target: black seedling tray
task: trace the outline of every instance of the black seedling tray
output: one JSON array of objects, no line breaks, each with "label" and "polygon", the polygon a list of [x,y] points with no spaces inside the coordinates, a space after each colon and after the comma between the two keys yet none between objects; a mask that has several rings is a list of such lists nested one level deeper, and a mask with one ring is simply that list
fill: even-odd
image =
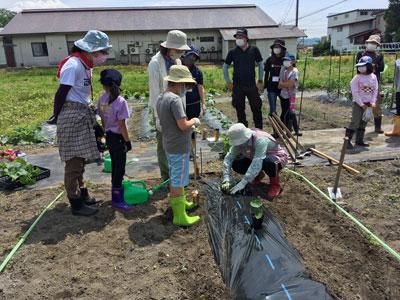
[{"label": "black seedling tray", "polygon": [[[12,181],[10,177],[8,176],[0,176],[0,190],[13,190],[18,188],[24,186],[23,184],[18,181]],[[39,169],[40,170],[40,174],[39,175],[35,177],[36,181],[37,181],[50,177],[50,171],[49,169],[38,166],[32,166]]]}]

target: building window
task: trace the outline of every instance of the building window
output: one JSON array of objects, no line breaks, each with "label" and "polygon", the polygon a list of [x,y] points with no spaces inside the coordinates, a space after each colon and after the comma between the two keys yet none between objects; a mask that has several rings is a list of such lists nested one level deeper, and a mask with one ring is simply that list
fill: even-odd
[{"label": "building window", "polygon": [[67,46],[68,54],[70,55],[72,53],[72,49],[74,45],[74,41],[67,41]]},{"label": "building window", "polygon": [[336,16],[332,19],[337,20],[339,18]]},{"label": "building window", "polygon": [[337,32],[342,32],[343,31],[343,27],[342,26],[338,26],[340,27],[337,27]]},{"label": "building window", "polygon": [[48,56],[48,52],[47,45],[46,43],[31,43],[32,51],[34,57],[47,56]]},{"label": "building window", "polygon": [[206,36],[204,37],[200,37],[200,42],[214,42],[214,36]]},{"label": "building window", "polygon": [[360,11],[360,14],[361,16],[368,15],[368,11]]},{"label": "building window", "polygon": [[349,14],[347,12],[345,15],[345,18],[348,18],[349,16]]}]

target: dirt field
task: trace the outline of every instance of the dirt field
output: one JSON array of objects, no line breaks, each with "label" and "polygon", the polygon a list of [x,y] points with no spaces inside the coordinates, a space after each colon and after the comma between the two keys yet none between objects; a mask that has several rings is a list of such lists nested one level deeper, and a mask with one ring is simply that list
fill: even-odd
[{"label": "dirt field", "polygon": [[[131,212],[124,214],[114,211],[109,204],[110,193],[108,188],[97,186],[95,194],[99,199],[105,200],[96,216],[88,218],[72,216],[65,198],[46,214],[25,244],[0,277],[0,299],[183,299],[229,299],[209,246],[205,223],[187,230],[178,228],[167,221],[163,213],[168,206],[165,193],[157,193],[148,205],[139,207]],[[0,226],[1,230],[0,257],[5,257],[19,237],[28,227],[44,206],[54,198],[59,190],[45,190],[47,191],[21,192],[8,196],[0,195]]]},{"label": "dirt field", "polygon": [[[351,117],[351,106],[347,106],[331,103],[322,103],[318,100],[310,98],[306,98],[303,100],[300,130],[312,130],[336,128],[343,128],[349,124]],[[237,121],[236,111],[232,106],[230,102],[225,102],[223,103],[217,103],[214,105],[233,121]],[[263,112],[264,124],[266,124],[265,130],[271,130],[272,128],[268,120],[269,105],[263,100]],[[248,102],[246,105],[246,112],[247,120],[249,123],[249,127],[254,127],[254,123],[252,119],[252,113]],[[391,123],[390,118],[384,117],[383,122]],[[278,99],[277,108],[277,112],[280,116],[280,105]],[[299,112],[299,102],[296,108]]]},{"label": "dirt field", "polygon": [[[115,211],[110,207],[108,186],[90,188],[96,189],[95,196],[105,201],[101,206],[99,214],[92,218],[75,217],[71,215],[66,200],[60,200],[56,207],[47,213],[0,278],[0,299],[93,299],[97,298],[118,299],[231,299],[223,284],[208,243],[207,230],[204,223],[186,230],[175,227],[169,223],[164,213],[167,207],[166,193],[158,193],[148,205],[138,207],[126,215]],[[277,200],[264,203],[281,222],[289,240],[302,256],[308,273],[313,279],[325,283],[332,294],[338,299],[400,299],[400,263],[365,238],[353,224],[331,208],[304,184],[291,176],[285,175],[283,179],[284,192]],[[394,161],[356,165],[362,174],[354,178],[344,172],[341,187],[347,204],[347,209],[396,249],[400,250],[399,216],[400,202],[398,191],[399,179],[399,162]],[[24,232],[44,206],[52,200],[59,190],[27,191],[0,196],[0,225],[2,236],[0,243],[0,257],[5,257],[19,237]],[[335,167],[316,167],[299,169],[324,190],[334,179]],[[255,189],[255,194],[264,197],[267,187],[266,180]],[[208,165],[208,170],[220,171],[220,161]]]}]

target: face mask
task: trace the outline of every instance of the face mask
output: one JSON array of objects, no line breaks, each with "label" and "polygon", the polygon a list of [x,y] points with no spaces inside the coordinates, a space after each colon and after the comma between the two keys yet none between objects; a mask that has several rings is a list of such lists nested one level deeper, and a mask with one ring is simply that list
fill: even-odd
[{"label": "face mask", "polygon": [[172,50],[170,50],[169,55],[170,58],[174,60],[176,60],[180,58],[182,53],[183,53],[183,51],[179,51],[174,49]]},{"label": "face mask", "polygon": [[366,49],[369,51],[375,51],[377,49],[377,45],[372,43],[367,43],[366,45]]},{"label": "face mask", "polygon": [[284,61],[283,62],[283,66],[287,68],[291,66],[291,61],[286,60]]},{"label": "face mask", "polygon": [[281,48],[273,48],[273,53],[277,55],[281,54]]},{"label": "face mask", "polygon": [[179,93],[179,95],[182,99],[185,95],[186,93],[186,87],[184,83],[181,87],[182,87]]},{"label": "face mask", "polygon": [[358,71],[361,73],[366,73],[367,69],[367,67],[365,66],[360,66],[359,68],[358,66]]},{"label": "face mask", "polygon": [[191,55],[187,56],[183,59],[183,61],[184,65],[189,66],[195,65],[194,64],[196,60],[196,58]]},{"label": "face mask", "polygon": [[244,47],[242,46],[246,45],[246,41],[242,39],[236,39],[236,45],[240,47]]},{"label": "face mask", "polygon": [[107,61],[108,54],[102,53],[101,52],[99,53],[95,56],[93,54],[92,59],[92,61],[94,66],[98,66],[102,64]]}]

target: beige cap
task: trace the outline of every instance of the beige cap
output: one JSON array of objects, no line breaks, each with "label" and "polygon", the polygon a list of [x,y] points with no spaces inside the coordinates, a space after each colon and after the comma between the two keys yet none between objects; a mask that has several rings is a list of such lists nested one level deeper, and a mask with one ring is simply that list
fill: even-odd
[{"label": "beige cap", "polygon": [[366,41],[366,43],[375,43],[380,46],[381,44],[381,39],[379,35],[371,35]]},{"label": "beige cap", "polygon": [[177,30],[173,30],[168,32],[167,36],[167,40],[162,43],[161,42],[161,46],[169,49],[186,50],[190,50],[190,48],[187,44],[187,36],[184,32]]},{"label": "beige cap", "polygon": [[195,78],[194,80],[192,76],[192,75],[187,67],[183,65],[174,65],[170,67],[169,75],[165,77],[164,78],[164,79],[171,82],[180,83],[191,83],[196,84]]},{"label": "beige cap", "polygon": [[253,134],[253,131],[245,126],[244,124],[240,123],[236,123],[231,126],[228,130],[227,134],[230,140],[231,145],[236,146],[238,146],[243,144],[249,140]]}]

